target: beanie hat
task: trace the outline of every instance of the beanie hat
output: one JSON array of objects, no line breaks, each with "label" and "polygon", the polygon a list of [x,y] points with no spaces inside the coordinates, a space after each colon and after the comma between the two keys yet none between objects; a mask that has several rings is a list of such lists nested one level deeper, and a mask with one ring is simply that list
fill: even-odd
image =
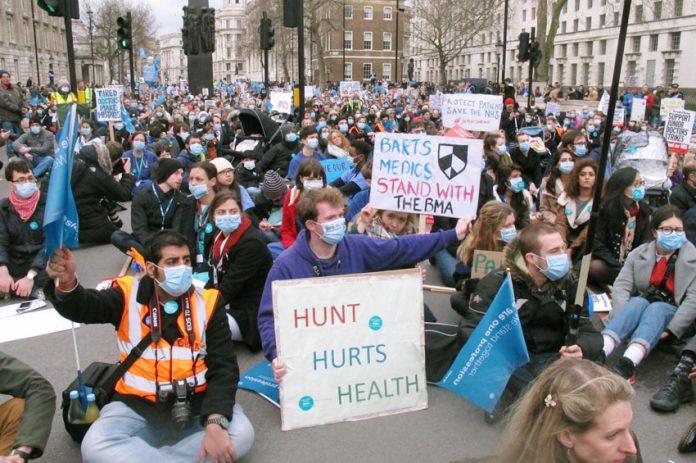
[{"label": "beanie hat", "polygon": [[510,105],[514,105],[515,102],[513,98],[508,98],[504,100],[504,104],[505,106]]},{"label": "beanie hat", "polygon": [[174,173],[178,170],[183,168],[183,166],[178,160],[169,158],[163,158],[165,159],[160,159],[156,165],[156,183],[163,183]]},{"label": "beanie hat", "polygon": [[224,158],[218,157],[210,161],[216,168],[218,174],[224,171],[229,169],[233,169],[233,167],[231,163],[226,159]]},{"label": "beanie hat", "polygon": [[260,187],[266,197],[271,198],[276,198],[280,196],[286,192],[287,186],[285,182],[276,171],[270,170],[265,173],[263,182]]}]

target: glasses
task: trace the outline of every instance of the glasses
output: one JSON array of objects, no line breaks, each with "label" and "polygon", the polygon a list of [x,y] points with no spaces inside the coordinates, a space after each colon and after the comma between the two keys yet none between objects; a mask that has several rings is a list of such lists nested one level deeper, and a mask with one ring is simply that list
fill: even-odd
[{"label": "glasses", "polygon": [[684,228],[682,227],[659,227],[658,230],[659,231],[667,235],[670,235],[675,232],[680,233],[684,232]]},{"label": "glasses", "polygon": [[636,182],[635,182],[633,186],[636,187],[640,187],[645,185],[645,181],[642,179]]},{"label": "glasses", "polygon": [[34,176],[29,176],[25,177],[21,177],[17,179],[12,181],[12,183],[20,184],[31,183],[35,182],[36,180]]}]

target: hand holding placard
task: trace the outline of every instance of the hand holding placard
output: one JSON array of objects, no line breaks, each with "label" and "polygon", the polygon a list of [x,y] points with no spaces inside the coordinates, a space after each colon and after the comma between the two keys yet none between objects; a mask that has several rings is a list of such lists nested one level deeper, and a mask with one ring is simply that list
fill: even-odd
[{"label": "hand holding placard", "polygon": [[474,216],[470,218],[465,218],[459,219],[455,227],[456,233],[457,233],[457,237],[460,241],[466,238],[466,236],[470,233],[472,228],[472,224],[475,218]]}]

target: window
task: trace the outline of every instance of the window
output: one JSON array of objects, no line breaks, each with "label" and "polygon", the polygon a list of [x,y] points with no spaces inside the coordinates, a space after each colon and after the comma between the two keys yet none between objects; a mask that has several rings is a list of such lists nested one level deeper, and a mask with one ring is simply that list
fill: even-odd
[{"label": "window", "polygon": [[347,50],[352,50],[353,48],[353,32],[351,31],[345,31],[344,34],[344,48]]},{"label": "window", "polygon": [[586,20],[586,30],[591,30],[592,26],[592,19],[591,17],[587,17]]},{"label": "window", "polygon": [[600,43],[600,55],[605,55],[607,50],[607,41],[605,40],[601,40]]},{"label": "window", "polygon": [[579,11],[580,7],[580,0],[575,0],[575,11]]},{"label": "window", "polygon": [[666,61],[665,59],[665,82],[669,84],[675,81],[675,60],[671,59],[667,59]]},{"label": "window", "polygon": [[372,44],[373,36],[372,32],[364,32],[363,41],[363,49],[366,50],[371,50],[372,48]]},{"label": "window", "polygon": [[606,23],[606,16],[605,14],[601,14],[599,18],[599,27],[601,28],[605,27]]},{"label": "window", "polygon": [[674,13],[675,17],[677,17],[682,16],[683,12],[683,0],[674,0]]},{"label": "window", "polygon": [[571,67],[571,83],[572,85],[576,85],[577,83],[577,64],[572,64]]},{"label": "window", "polygon": [[532,20],[536,20],[536,7],[532,7],[531,12]]},{"label": "window", "polygon": [[583,63],[582,66],[582,84],[586,86],[589,85],[589,72],[590,64],[588,63]]},{"label": "window", "polygon": [[563,64],[559,64],[559,70],[558,81],[562,83],[563,82],[565,81],[565,69]]},{"label": "window", "polygon": [[637,65],[636,61],[628,61],[627,66],[627,72],[628,80],[631,80],[632,76],[636,76]]},{"label": "window", "polygon": [[348,62],[346,62],[344,66],[344,80],[353,80],[352,63]]},{"label": "window", "polygon": [[602,86],[604,82],[605,67],[605,63],[598,63],[598,78],[597,82],[599,86]]},{"label": "window", "polygon": [[372,75],[372,64],[370,63],[364,63],[363,66],[363,80],[370,80],[370,79]]},{"label": "window", "polygon": [[391,51],[392,49],[392,36],[391,32],[384,32],[383,35],[383,50],[386,51]]},{"label": "window", "polygon": [[390,63],[383,63],[382,66],[382,77],[384,80],[391,81],[392,79],[392,64]]},{"label": "window", "polygon": [[566,33],[567,26],[566,21],[562,21],[561,26],[561,33]]},{"label": "window", "polygon": [[563,7],[562,12],[563,14],[567,13],[568,9],[568,4],[566,1]]},{"label": "window", "polygon": [[231,71],[231,63],[226,63],[226,71]]},{"label": "window", "polygon": [[383,19],[386,21],[391,21],[392,19],[392,8],[390,7],[384,7],[383,14]]},{"label": "window", "polygon": [[371,6],[365,6],[363,12],[363,19],[366,20],[372,20],[373,18],[373,7]]},{"label": "window", "polygon": [[654,11],[654,16],[655,20],[657,20],[661,19],[662,15],[662,2],[655,1],[653,9]]},{"label": "window", "polygon": [[344,19],[348,19],[352,20],[353,18],[353,6],[351,5],[344,5]]},{"label": "window", "polygon": [[561,44],[561,57],[563,57],[563,58],[567,57],[567,44],[563,44],[562,46]]},{"label": "window", "polygon": [[654,34],[650,36],[649,49],[649,51],[658,51],[659,34]]},{"label": "window", "polygon": [[577,32],[579,29],[579,19],[574,19],[573,24],[573,32]]},{"label": "window", "polygon": [[526,12],[528,11],[524,10],[522,12],[522,20],[525,21],[527,20],[526,16],[527,16]]},{"label": "window", "polygon": [[[680,40],[681,36],[680,32],[672,32],[674,33],[670,33],[670,40],[671,50],[679,50],[680,48]],[[672,81],[667,81],[670,82]]]},{"label": "window", "polygon": [[643,5],[636,5],[635,8],[635,22],[642,22],[643,20]]},{"label": "window", "polygon": [[641,37],[639,36],[635,37],[632,37],[632,50],[633,52],[638,53],[640,52],[641,44]]},{"label": "window", "polygon": [[620,24],[620,17],[619,12],[614,12],[614,20],[613,25],[615,26],[619,26]]},{"label": "window", "polygon": [[575,42],[577,43],[573,43],[572,48],[572,56],[577,57],[579,54],[579,43]]},{"label": "window", "polygon": [[593,4],[593,0],[587,0],[587,5],[588,9],[592,9]]},{"label": "window", "polygon": [[586,56],[591,56],[593,53],[593,42],[587,42],[586,45]]}]

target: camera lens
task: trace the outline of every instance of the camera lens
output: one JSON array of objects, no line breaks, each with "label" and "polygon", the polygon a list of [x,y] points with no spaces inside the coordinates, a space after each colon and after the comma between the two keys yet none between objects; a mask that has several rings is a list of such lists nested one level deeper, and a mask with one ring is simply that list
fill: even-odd
[{"label": "camera lens", "polygon": [[193,421],[191,405],[187,402],[177,402],[172,406],[171,413],[171,418],[174,425],[177,429],[182,430],[186,429],[191,426]]}]

